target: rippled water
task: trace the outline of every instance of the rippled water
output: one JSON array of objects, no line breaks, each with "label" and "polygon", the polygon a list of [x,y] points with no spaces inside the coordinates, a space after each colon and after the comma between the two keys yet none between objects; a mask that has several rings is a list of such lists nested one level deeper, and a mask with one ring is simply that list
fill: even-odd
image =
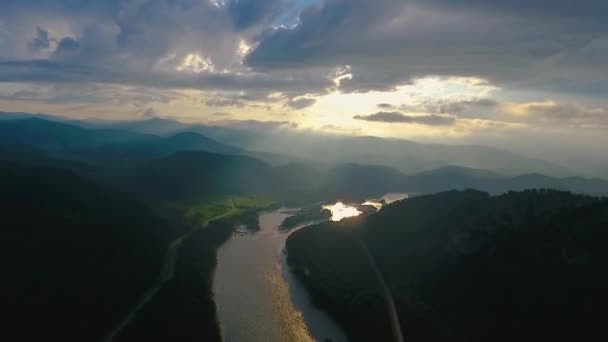
[{"label": "rippled water", "polygon": [[347,341],[342,332],[329,316],[312,305],[307,292],[286,266],[283,250],[289,232],[276,229],[287,215],[278,210],[260,214],[261,230],[253,234],[235,235],[218,250],[218,261],[213,287],[223,339],[227,342],[248,341],[323,341],[330,339],[335,342]]}]

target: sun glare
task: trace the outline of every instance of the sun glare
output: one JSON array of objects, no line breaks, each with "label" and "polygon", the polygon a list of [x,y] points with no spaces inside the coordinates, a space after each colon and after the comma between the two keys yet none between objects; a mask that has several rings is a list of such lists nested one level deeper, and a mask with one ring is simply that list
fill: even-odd
[{"label": "sun glare", "polygon": [[330,210],[332,214],[330,220],[336,222],[340,221],[345,218],[357,216],[363,213],[356,208],[350,205],[346,205],[342,202],[339,201],[332,205],[325,205],[321,208]]}]

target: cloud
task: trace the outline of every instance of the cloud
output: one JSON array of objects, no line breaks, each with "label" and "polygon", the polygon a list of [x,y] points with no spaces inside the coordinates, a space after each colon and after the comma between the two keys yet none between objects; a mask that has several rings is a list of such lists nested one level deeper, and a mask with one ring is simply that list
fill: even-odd
[{"label": "cloud", "polygon": [[243,108],[246,104],[242,101],[238,99],[232,98],[212,98],[207,100],[206,99],[205,103],[207,106],[218,107],[229,107],[227,106],[234,107]]},{"label": "cloud", "polygon": [[121,85],[103,84],[52,84],[42,85],[20,84],[9,84],[10,91],[4,92],[0,92],[0,99],[4,99],[16,101],[33,102],[45,104],[65,105],[76,104],[102,105],[131,106],[147,108],[150,103],[168,104],[174,99],[184,96],[177,92],[170,90],[160,90],[156,88],[138,87]]},{"label": "cloud", "polygon": [[153,108],[146,108],[141,114],[142,117],[147,118],[153,118],[158,117],[158,112]]},{"label": "cloud", "polygon": [[248,120],[224,120],[217,122],[223,125],[228,126],[239,129],[246,129],[251,131],[262,132],[272,131],[286,129],[296,129],[300,126],[297,123],[289,121],[270,121]]},{"label": "cloud", "polygon": [[354,119],[374,122],[395,123],[416,124],[434,126],[448,126],[456,123],[456,118],[452,116],[432,114],[426,115],[407,115],[396,111],[391,112],[379,112],[368,115],[357,115],[353,117]]},{"label": "cloud", "polygon": [[347,128],[335,125],[329,124],[321,126],[321,130],[331,133],[340,134],[360,134],[362,130],[361,128]]},{"label": "cloud", "polygon": [[400,105],[399,109],[406,112],[421,113],[447,114],[465,117],[473,115],[479,115],[479,113],[475,113],[475,110],[481,109],[483,111],[491,110],[499,104],[496,100],[489,98],[473,98],[465,96],[458,96],[460,97],[444,98],[427,98],[417,103]]},{"label": "cloud", "polygon": [[[394,89],[416,77],[431,75],[453,75],[480,76],[501,84],[548,86],[556,84],[555,79],[577,82],[598,81],[598,70],[607,70],[606,47],[608,24],[600,14],[608,11],[608,2],[591,0],[572,1],[562,0],[515,1],[481,0],[450,1],[446,0],[329,0],[321,1],[259,0],[219,0],[213,1],[167,0],[132,1],[128,0],[90,1],[61,0],[5,0],[0,3],[0,60],[9,64],[0,65],[0,80],[14,82],[97,82],[179,88],[237,90],[264,89],[288,93],[289,98],[310,94],[322,94],[331,89],[343,92],[357,92]],[[327,74],[346,65],[349,71],[337,82]],[[283,25],[284,19],[295,14],[295,25]]]},{"label": "cloud", "polygon": [[298,77],[301,75],[291,73],[287,75],[282,73],[272,75],[257,73],[240,74],[228,73],[217,74],[203,73],[181,73],[161,71],[147,71],[135,69],[118,69],[101,65],[80,64],[60,61],[36,59],[37,60],[13,61],[0,61],[0,82],[81,83],[109,83],[146,86],[162,88],[179,88],[183,89],[249,91],[262,91],[273,92],[279,90],[296,96],[325,90],[332,83],[321,77],[316,78]]},{"label": "cloud", "polygon": [[552,101],[544,101],[542,102],[518,103],[506,103],[501,106],[503,110],[518,119],[528,122],[540,124],[550,124],[556,126],[561,126],[585,128],[604,128],[608,127],[608,108],[604,107],[587,107],[576,104],[568,103],[559,103]]},{"label": "cloud", "polygon": [[286,1],[280,0],[229,0],[228,5],[228,10],[232,18],[234,26],[237,30],[244,30],[249,28],[254,25],[270,21],[273,18],[280,14],[281,10],[286,8]]},{"label": "cloud", "polygon": [[306,97],[302,98],[290,99],[285,105],[293,109],[303,109],[311,106],[315,104],[317,100],[313,98],[304,98]]},{"label": "cloud", "polygon": [[60,60],[64,59],[66,60],[74,58],[79,51],[80,43],[76,39],[69,37],[64,37],[59,43],[56,49],[53,54],[53,58],[59,59]]},{"label": "cloud", "polygon": [[[0,0],[0,85],[9,90],[0,92],[0,100],[42,108],[48,103],[56,113],[70,106],[91,104],[91,112],[112,107],[138,114],[147,107],[169,112],[163,105],[182,98],[180,110],[202,113],[199,117],[232,108],[249,108],[228,118],[267,117],[285,112],[288,119],[294,111],[309,107],[307,121],[317,120],[312,115],[318,110],[318,124],[341,122],[339,116],[350,117],[358,112],[400,113],[391,115],[357,115],[358,120],[410,123],[434,126],[433,132],[452,130],[470,120],[553,127],[606,127],[605,120],[608,62],[608,23],[602,14],[608,11],[608,1],[591,0],[510,0],[199,0],[118,0],[96,1],[60,0]],[[366,106],[352,108],[355,103],[331,102],[329,97],[364,92],[375,98]],[[420,128],[396,125],[382,127],[393,136]],[[418,79],[460,80],[443,86],[419,84]],[[525,114],[515,114],[504,105],[507,100],[525,108]],[[530,105],[546,98],[555,99],[553,105]],[[410,92],[422,91],[411,96],[399,91],[405,87]],[[340,108],[322,108],[326,104]]]},{"label": "cloud", "polygon": [[[249,66],[261,69],[307,68],[311,65],[333,66],[347,64],[352,66],[354,76],[347,83],[349,91],[389,88],[413,77],[429,75],[463,75],[480,76],[502,83],[527,84],[534,78],[550,84],[558,74],[554,72],[546,73],[541,66],[547,60],[556,55],[573,51],[588,43],[589,37],[607,37],[608,24],[600,13],[608,12],[608,2],[592,0],[573,1],[563,0],[516,1],[482,0],[451,1],[445,0],[381,0],[377,1],[359,0],[325,0],[322,5],[309,7],[302,12],[297,27],[280,27],[267,34],[245,60]],[[580,59],[571,66],[574,70],[587,68]],[[608,58],[598,60],[604,67],[608,65]]]},{"label": "cloud", "polygon": [[55,40],[49,37],[48,31],[38,27],[36,29],[36,37],[30,42],[30,46],[33,52],[37,52],[50,49],[52,44],[56,42]]},{"label": "cloud", "polygon": [[215,112],[211,114],[212,116],[219,117],[226,117],[233,116],[233,113],[227,112]]}]

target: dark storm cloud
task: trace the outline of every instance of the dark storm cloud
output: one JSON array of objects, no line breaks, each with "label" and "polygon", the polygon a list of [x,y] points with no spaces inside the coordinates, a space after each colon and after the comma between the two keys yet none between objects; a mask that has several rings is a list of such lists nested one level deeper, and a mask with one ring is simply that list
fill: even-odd
[{"label": "dark storm cloud", "polygon": [[243,30],[260,23],[266,22],[278,15],[286,5],[286,1],[282,0],[230,0],[228,3],[228,8],[234,25],[237,30]]},{"label": "dark storm cloud", "polygon": [[54,52],[53,57],[59,59],[69,59],[74,58],[78,53],[80,48],[80,44],[75,38],[66,37],[61,40],[58,45],[56,50]]},{"label": "dark storm cloud", "polygon": [[[332,84],[328,76],[334,68],[347,66],[353,76],[341,80],[336,88],[344,93],[394,89],[416,77],[431,75],[458,75],[483,77],[500,85],[525,85],[540,88],[557,87],[565,80],[583,90],[587,81],[604,82],[608,66],[608,22],[604,17],[608,10],[608,0],[512,0],[335,0],[313,1],[301,11],[295,25],[278,25],[278,19],[294,10],[293,0],[228,0],[224,1],[164,0],[135,1],[125,0],[0,0],[0,80],[14,82],[105,82],[181,88],[280,91],[291,99],[307,94],[324,94]],[[185,74],[175,70],[185,57],[194,53],[213,63],[215,73]],[[239,49],[243,41],[254,48],[246,57]],[[293,99],[289,105],[297,108],[313,102]]]},{"label": "dark storm cloud", "polygon": [[519,15],[543,17],[550,16],[566,17],[579,16],[589,16],[599,20],[601,12],[606,10],[608,7],[605,1],[601,0],[538,0],[534,1],[524,0],[512,0],[508,1],[490,0],[418,0],[416,1],[447,10],[463,10],[490,13],[516,13]]},{"label": "dark storm cloud", "polygon": [[49,49],[53,40],[49,36],[49,32],[39,27],[37,27],[36,30],[36,37],[31,41],[30,46],[34,51]]},{"label": "dark storm cloud", "polygon": [[[247,64],[259,69],[306,68],[311,65],[328,65],[347,64],[353,66],[354,78],[346,83],[349,91],[375,89],[397,84],[411,77],[432,74],[481,76],[495,81],[524,82],[536,77],[548,79],[560,75],[554,70],[549,76],[541,66],[556,55],[575,53],[595,41],[607,36],[608,24],[604,17],[608,10],[608,1],[598,0],[569,1],[565,0],[552,1],[446,0],[388,0],[378,1],[356,0],[326,0],[322,5],[306,9],[300,17],[301,22],[296,28],[279,28],[268,34],[247,58]],[[571,69],[584,68],[584,61],[578,61]],[[605,58],[599,62],[605,67],[608,63]]]},{"label": "dark storm cloud", "polygon": [[224,74],[151,72],[110,68],[104,66],[63,62],[48,60],[29,60],[25,61],[0,61],[0,82],[78,83],[85,82],[116,83],[120,84],[139,85],[162,88],[181,88],[205,90],[221,89],[226,90],[242,90],[273,91],[280,89],[285,92],[303,93],[310,93],[316,90],[325,88],[328,84],[327,80],[321,79],[300,81],[284,77],[276,77],[266,74],[250,74],[246,75]]},{"label": "dark storm cloud", "polygon": [[452,116],[432,114],[418,115],[407,115],[397,111],[391,112],[379,112],[368,115],[357,115],[353,117],[354,119],[375,122],[396,123],[415,124],[435,126],[441,126],[452,125],[456,122],[456,118]]}]

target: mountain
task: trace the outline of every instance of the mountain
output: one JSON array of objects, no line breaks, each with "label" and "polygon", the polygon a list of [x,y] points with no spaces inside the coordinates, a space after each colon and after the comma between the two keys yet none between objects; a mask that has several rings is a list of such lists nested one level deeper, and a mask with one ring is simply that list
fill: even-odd
[{"label": "mountain", "polygon": [[22,150],[26,145],[31,149],[91,159],[97,158],[134,161],[166,156],[181,150],[203,150],[220,153],[235,154],[242,154],[246,152],[234,147],[227,146],[199,134],[191,132],[184,132],[165,137],[148,134],[136,133],[120,129],[105,128],[101,129],[90,129],[71,124],[34,118],[0,121],[0,139],[4,144],[21,145]]},{"label": "mountain", "polygon": [[221,144],[213,140],[196,133],[188,132],[183,132],[172,136],[164,137],[158,137],[153,139],[103,145],[93,149],[91,152],[98,156],[118,160],[144,160],[166,156],[174,153],[178,151],[195,150],[203,150],[217,153],[232,154],[239,154],[244,152],[236,148]]},{"label": "mountain", "polygon": [[[169,119],[157,118],[129,121],[71,121],[67,119],[42,115],[41,117],[59,120],[84,127],[94,127],[165,136],[173,135],[182,132],[192,132],[201,134],[220,143],[254,153],[261,153],[256,156],[272,164],[278,161],[296,162],[306,161],[311,163],[333,165],[348,163],[389,166],[406,173],[415,173],[452,165],[463,167],[489,170],[510,175],[530,173],[539,173],[554,176],[571,176],[575,172],[559,165],[542,160],[527,157],[495,148],[472,145],[455,145],[427,144],[398,139],[388,139],[373,137],[317,134],[302,132],[274,125],[258,125],[254,128],[248,129],[242,125],[235,127],[184,123]],[[19,113],[22,118],[28,113]],[[10,113],[4,113],[8,118]],[[40,114],[28,114],[34,116]]]},{"label": "mountain", "polygon": [[[246,151],[234,146],[224,144],[195,132],[183,132],[161,137],[156,135],[139,133],[113,128],[91,129],[65,123],[32,118],[28,119],[0,121],[0,158],[7,160],[37,161],[39,165],[62,165],[75,171],[87,170],[85,162],[97,165],[87,175],[107,180],[118,179],[125,184],[131,182],[131,169],[139,164],[154,160],[153,166],[166,173],[158,182],[162,184],[181,177],[179,169],[173,169],[168,164],[178,160],[184,171],[191,172],[192,179],[212,186],[211,179],[233,179],[222,187],[226,190],[249,192],[288,196],[291,191],[305,197],[346,198],[373,195],[394,191],[431,193],[448,190],[473,188],[494,193],[532,188],[549,188],[596,195],[608,195],[608,185],[604,180],[575,177],[556,178],[540,174],[525,174],[513,177],[492,171],[455,166],[451,165],[407,175],[392,167],[373,165],[375,160],[370,156],[370,165],[335,161],[324,166],[266,153]],[[241,174],[207,174],[214,169],[214,163],[224,163],[223,158],[211,157],[205,153],[181,154],[177,157],[171,156],[181,151],[201,151],[224,155],[233,155],[231,167],[238,168],[241,163],[251,177]],[[334,145],[329,141],[322,141],[331,155],[341,149],[340,144]],[[358,141],[384,141],[376,138]],[[254,186],[240,179],[244,179],[258,185]],[[184,192],[195,192],[186,186]]]},{"label": "mountain", "polygon": [[3,273],[2,290],[0,296],[0,316],[3,322],[0,337],[4,341],[37,340],[93,341],[102,339],[127,313],[144,291],[157,277],[168,243],[185,228],[157,217],[147,206],[119,191],[105,188],[74,173],[53,167],[45,167],[6,162],[0,162],[0,177],[2,220],[0,227],[0,263]]},{"label": "mountain", "polygon": [[89,148],[106,144],[111,144],[124,143],[143,140],[154,139],[154,136],[140,134],[122,130],[110,129],[104,129],[92,130],[69,124],[35,118],[18,120],[0,121],[0,141],[36,146],[48,150],[72,150]]},{"label": "mountain", "polygon": [[486,169],[512,175],[535,172],[557,176],[571,175],[572,171],[558,165],[546,161],[530,158],[495,148],[471,145],[458,146],[454,145],[426,144],[397,139],[388,139],[373,137],[361,137],[304,133],[287,129],[275,128],[248,130],[242,127],[234,128],[227,126],[210,126],[199,124],[186,124],[166,119],[153,118],[147,120],[118,123],[114,127],[118,127],[144,133],[167,134],[182,131],[192,131],[200,133],[225,144],[246,149],[250,151],[262,151],[325,164],[339,164],[348,163],[382,165],[393,167],[405,173],[414,173],[452,165],[471,168]]},{"label": "mountain", "polygon": [[[535,191],[511,192],[498,196],[491,196],[486,193],[471,190],[449,192],[411,198],[388,205],[376,213],[339,222],[330,222],[304,228],[291,234],[287,241],[288,262],[309,290],[315,303],[328,312],[341,324],[351,341],[395,341],[390,322],[398,322],[407,341],[524,341],[547,340],[558,341],[606,339],[603,310],[608,303],[606,288],[608,281],[604,271],[608,256],[605,246],[608,242],[608,200],[556,191]],[[389,314],[386,299],[395,306],[397,317]],[[382,289],[385,285],[391,298]]]},{"label": "mountain", "polygon": [[[495,172],[485,170],[466,168],[454,166],[448,166],[428,171],[424,171],[407,177],[405,181],[406,187],[411,189],[415,192],[431,193],[455,189],[464,189],[471,188],[487,190],[494,184],[509,177]],[[498,188],[494,191],[500,191]]]},{"label": "mountain", "polygon": [[138,167],[137,176],[137,186],[142,192],[176,200],[198,200],[215,196],[238,194],[256,195],[270,192],[272,188],[271,182],[273,171],[272,167],[256,159],[242,156],[224,155],[200,151],[181,151],[167,157],[148,162]]},{"label": "mountain", "polygon": [[150,118],[150,119],[130,121],[124,121],[106,122],[99,125],[102,127],[122,129],[141,133],[159,135],[172,135],[180,132],[189,131],[196,131],[196,125],[188,124],[173,120],[158,118]]},{"label": "mountain", "polygon": [[407,176],[394,168],[369,165],[345,164],[327,168],[317,168],[299,164],[291,164],[280,166],[274,166],[246,156],[216,154],[203,151],[183,151],[167,157],[161,158],[142,164],[138,169],[137,176],[138,188],[143,189],[149,194],[174,200],[193,199],[201,194],[218,196],[241,193],[254,196],[261,195],[274,197],[279,200],[288,200],[295,197],[304,200],[357,199],[372,196],[380,196],[389,192],[400,192],[426,194],[456,189],[476,189],[498,194],[513,190],[540,188],[563,190],[594,195],[608,196],[608,183],[602,180],[577,177],[559,178],[535,175],[511,177],[485,170],[471,169],[452,166]]},{"label": "mountain", "polygon": [[239,194],[254,196],[269,196],[279,200],[294,201],[318,200],[336,198],[354,198],[369,195],[380,195],[391,190],[399,189],[405,176],[392,168],[385,167],[353,165],[342,165],[331,168],[317,168],[299,164],[292,164],[273,166],[259,160],[245,156],[216,154],[203,151],[182,151],[173,155],[144,163],[138,168],[137,177],[138,188],[152,196],[174,200],[188,200],[199,199],[203,196],[215,196]]},{"label": "mountain", "polygon": [[452,190],[476,189],[498,194],[510,191],[519,191],[527,189],[550,189],[568,191],[575,193],[599,196],[608,196],[608,182],[601,179],[580,177],[553,177],[537,174],[527,174],[511,177],[490,171],[451,166],[406,176],[400,187],[411,192],[430,193]]},{"label": "mountain", "polygon": [[498,189],[521,190],[532,188],[542,188],[553,189],[600,196],[604,196],[608,195],[608,182],[597,178],[572,177],[554,178],[539,174],[525,174],[498,182],[496,186]]}]

